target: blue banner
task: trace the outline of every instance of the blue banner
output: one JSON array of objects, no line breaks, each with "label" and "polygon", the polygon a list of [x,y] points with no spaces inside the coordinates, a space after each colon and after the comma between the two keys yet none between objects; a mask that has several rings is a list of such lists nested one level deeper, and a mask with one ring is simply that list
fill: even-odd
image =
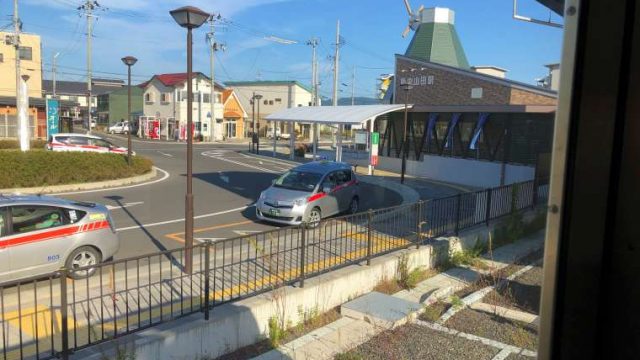
[{"label": "blue banner", "polygon": [[433,136],[433,132],[435,128],[436,122],[437,119],[439,114],[435,113],[430,113],[429,116],[427,128],[427,133],[426,137],[427,145],[427,149],[428,149],[431,142],[431,140]]},{"label": "blue banner", "polygon": [[477,148],[477,143],[479,139],[481,133],[488,119],[489,115],[489,113],[479,113],[479,118],[472,137],[469,147],[469,149],[474,150],[478,149]]},{"label": "blue banner", "polygon": [[47,124],[47,138],[52,135],[59,133],[59,105],[58,100],[51,99],[47,99],[46,102]]},{"label": "blue banner", "polygon": [[454,131],[457,125],[462,114],[460,113],[454,113],[450,122],[449,129],[446,140],[445,147],[445,148],[449,148],[450,144],[452,143]]}]

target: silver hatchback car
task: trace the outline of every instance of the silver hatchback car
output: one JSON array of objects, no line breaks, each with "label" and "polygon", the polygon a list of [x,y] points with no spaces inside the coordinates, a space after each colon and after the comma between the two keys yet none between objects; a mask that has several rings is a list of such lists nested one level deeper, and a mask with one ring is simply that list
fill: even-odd
[{"label": "silver hatchback car", "polygon": [[[95,265],[113,256],[119,248],[119,239],[114,227],[109,211],[104,205],[66,200],[48,196],[28,195],[0,195],[0,282],[44,274],[58,270],[64,266],[69,269],[75,269],[86,266]],[[70,276],[78,278],[92,275],[96,268],[86,271],[73,271]]]},{"label": "silver hatchback car", "polygon": [[354,213],[358,211],[360,198],[358,180],[350,165],[344,163],[325,161],[318,161],[305,164],[292,169],[273,181],[272,186],[262,192],[256,204],[256,216],[261,220],[289,225],[296,225],[306,222],[313,226],[317,224],[321,219],[343,212]]}]

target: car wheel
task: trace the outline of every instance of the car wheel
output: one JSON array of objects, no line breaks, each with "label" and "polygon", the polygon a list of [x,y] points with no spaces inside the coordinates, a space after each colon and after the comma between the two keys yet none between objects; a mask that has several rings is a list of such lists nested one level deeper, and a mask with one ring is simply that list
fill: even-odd
[{"label": "car wheel", "polygon": [[310,212],[307,220],[307,224],[309,228],[315,228],[319,225],[322,218],[321,212],[320,208],[316,207],[314,207]]},{"label": "car wheel", "polygon": [[358,212],[359,208],[359,201],[358,197],[353,197],[350,203],[348,211],[350,214],[354,214]]},{"label": "car wheel", "polygon": [[[84,246],[73,251],[66,260],[65,267],[70,270],[70,277],[74,279],[78,279],[92,276],[96,271],[97,267],[93,265],[99,265],[101,261],[101,254],[94,247]],[[93,266],[90,269],[75,271],[75,269],[81,268],[88,266]]]},{"label": "car wheel", "polygon": [[114,135],[112,134],[115,134],[115,132],[116,131],[112,130],[111,129],[110,134]]},{"label": "car wheel", "polygon": [[124,135],[128,135],[128,131],[124,131],[123,133]]}]

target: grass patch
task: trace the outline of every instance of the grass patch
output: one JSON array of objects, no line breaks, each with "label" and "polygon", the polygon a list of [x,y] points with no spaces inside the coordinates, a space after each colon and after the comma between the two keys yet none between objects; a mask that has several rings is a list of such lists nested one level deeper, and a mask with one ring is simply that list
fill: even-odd
[{"label": "grass patch", "polygon": [[399,285],[397,279],[383,279],[373,288],[373,292],[374,291],[390,295],[394,294],[404,289]]},{"label": "grass patch", "polygon": [[482,261],[480,257],[487,249],[486,245],[482,244],[479,238],[477,238],[474,247],[470,249],[461,250],[456,252],[452,254],[450,259],[449,264],[457,267],[464,266],[468,266],[484,270],[488,269],[488,266]]},{"label": "grass patch", "polygon": [[435,322],[449,309],[450,305],[444,302],[440,301],[436,301],[436,302],[424,308],[424,312],[420,315],[419,319],[426,321]]},{"label": "grass patch", "polygon": [[[11,149],[20,149],[20,142],[16,139],[2,139],[0,142],[0,150]],[[45,139],[35,139],[30,141],[30,149],[44,149],[47,143]]]},{"label": "grass patch", "polygon": [[387,279],[383,279],[372,289],[375,291],[386,294],[391,295],[403,290],[410,290],[416,287],[418,283],[419,283],[437,274],[439,272],[434,269],[426,269],[423,267],[419,267],[409,270],[407,257],[403,255],[399,258],[397,273],[395,278]]},{"label": "grass patch", "polygon": [[43,187],[55,185],[103,181],[130,177],[147,173],[151,170],[153,163],[148,159],[134,156],[132,166],[128,166],[125,156],[117,154],[110,154],[71,152],[56,152],[41,150],[35,150],[24,152],[17,150],[5,150],[0,153],[0,174],[4,174],[0,178],[0,189],[20,187]]}]

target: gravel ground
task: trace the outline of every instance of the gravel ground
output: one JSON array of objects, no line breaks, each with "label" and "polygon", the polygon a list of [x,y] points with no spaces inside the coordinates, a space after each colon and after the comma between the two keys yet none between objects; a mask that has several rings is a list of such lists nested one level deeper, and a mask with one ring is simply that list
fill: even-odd
[{"label": "gravel ground", "polygon": [[458,337],[413,324],[408,324],[393,330],[385,332],[376,336],[367,342],[348,352],[336,356],[335,360],[365,360],[388,360],[421,359],[454,360],[460,359],[471,360],[488,360],[493,358],[500,350],[484,345],[478,342]]},{"label": "gravel ground", "polygon": [[531,313],[538,314],[539,312],[542,277],[542,267],[536,266],[513,281],[509,281],[507,285],[499,290],[490,292],[483,300],[483,302],[491,304],[515,309]]},{"label": "gravel ground", "polygon": [[534,360],[535,358],[522,355],[518,354],[515,354],[511,353],[506,359],[507,360]]},{"label": "gravel ground", "polygon": [[536,350],[538,341],[538,335],[535,327],[525,324],[521,324],[507,320],[503,318],[485,313],[469,309],[464,309],[457,313],[445,323],[445,326],[464,332],[491,339],[508,344],[532,350]]}]

